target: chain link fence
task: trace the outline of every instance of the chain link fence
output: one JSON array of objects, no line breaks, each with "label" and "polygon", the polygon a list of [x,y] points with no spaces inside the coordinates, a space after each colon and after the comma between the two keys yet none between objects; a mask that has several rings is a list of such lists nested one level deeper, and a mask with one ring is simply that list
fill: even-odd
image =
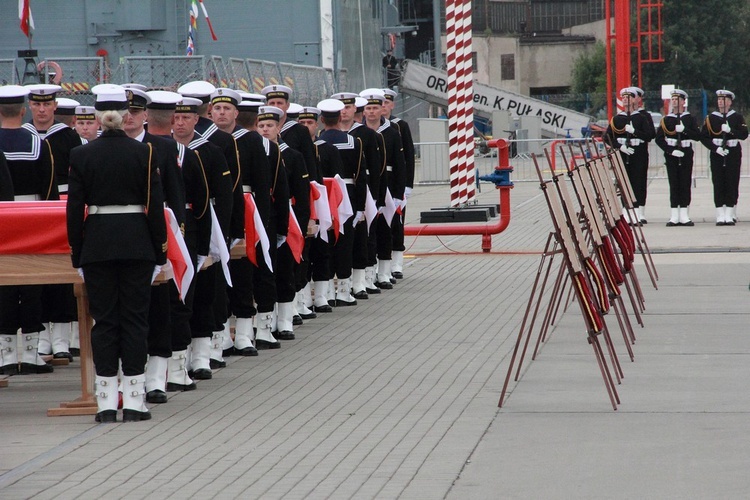
[{"label": "chain link fence", "polygon": [[17,83],[16,72],[16,59],[0,59],[0,84],[4,85],[15,84]]}]

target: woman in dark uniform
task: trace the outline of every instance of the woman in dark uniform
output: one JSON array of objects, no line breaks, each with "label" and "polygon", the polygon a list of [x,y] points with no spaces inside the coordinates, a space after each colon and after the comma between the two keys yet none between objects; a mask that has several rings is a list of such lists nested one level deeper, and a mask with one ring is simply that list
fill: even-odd
[{"label": "woman in dark uniform", "polygon": [[67,211],[67,226],[73,266],[81,271],[87,287],[90,311],[95,322],[91,336],[96,375],[96,390],[98,405],[97,422],[115,422],[118,403],[118,365],[122,361],[123,383],[123,422],[146,420],[151,418],[144,401],[150,288],[152,281],[166,260],[166,227],[163,209],[164,200],[157,168],[152,162],[153,153],[151,146],[129,138],[122,129],[128,104],[124,88],[112,85],[102,85],[98,91],[96,105],[96,118],[103,130],[100,139],[71,151]]}]

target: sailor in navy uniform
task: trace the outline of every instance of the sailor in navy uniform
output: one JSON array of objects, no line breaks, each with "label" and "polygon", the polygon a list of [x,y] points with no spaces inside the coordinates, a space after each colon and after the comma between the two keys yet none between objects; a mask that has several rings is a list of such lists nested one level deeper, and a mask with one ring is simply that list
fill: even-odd
[{"label": "sailor in navy uniform", "polygon": [[76,106],[75,113],[76,118],[75,123],[75,129],[84,144],[94,140],[98,137],[100,131],[94,115],[95,111],[94,107],[90,106]]},{"label": "sailor in navy uniform", "polygon": [[[383,138],[383,148],[386,166],[386,175],[381,179],[380,186],[379,201],[385,206],[390,195],[397,208],[401,206],[405,190],[406,176],[406,167],[400,134],[394,125],[382,116],[382,104],[385,99],[381,89],[367,89],[359,94],[368,101],[364,113],[366,126],[380,133]],[[385,214],[381,213],[376,222],[377,226],[377,246],[378,266],[375,285],[381,289],[390,289],[394,286],[391,281],[391,266],[393,242],[392,232],[390,222],[385,220]],[[398,217],[398,212],[393,218]]]},{"label": "sailor in navy uniform", "polygon": [[90,335],[96,372],[97,422],[116,422],[118,402],[118,368],[121,362],[123,391],[123,421],[149,420],[151,416],[145,405],[145,370],[149,324],[148,318],[151,283],[166,261],[167,243],[163,191],[152,145],[128,138],[123,129],[123,116],[127,115],[128,103],[125,90],[108,87],[99,91],[96,102],[97,116],[104,131],[99,139],[72,151],[67,208],[67,226],[73,266],[81,270],[88,291],[90,312],[95,321]]},{"label": "sailor in navy uniform", "polygon": [[338,99],[326,99],[318,103],[317,107],[321,110],[321,120],[325,130],[319,135],[319,139],[333,145],[337,148],[342,161],[342,168],[341,177],[346,185],[347,192],[354,214],[344,224],[344,230],[339,236],[334,245],[332,270],[338,279],[335,297],[335,306],[347,306],[356,305],[357,301],[352,295],[351,279],[354,238],[354,226],[361,224],[367,225],[364,216],[367,188],[366,170],[361,139],[355,137],[340,129],[341,112],[346,105]]},{"label": "sailor in navy uniform", "polygon": [[393,244],[391,274],[395,279],[403,279],[403,261],[405,248],[404,237],[404,222],[406,215],[406,203],[412,193],[415,173],[415,148],[410,127],[406,121],[392,114],[398,93],[390,88],[382,89],[385,97],[383,105],[383,116],[397,127],[402,141],[406,171],[406,175],[403,204],[401,212],[395,216],[392,224]]},{"label": "sailor in navy uniform", "polygon": [[[26,85],[29,90],[29,105],[31,112],[32,121],[23,126],[47,141],[51,147],[54,163],[59,167],[54,170],[60,195],[67,195],[67,180],[70,150],[82,144],[80,137],[70,125],[57,119],[62,115],[72,116],[78,101],[57,97],[57,93],[61,90],[61,86],[48,84]],[[77,306],[72,285],[62,285],[45,285],[42,294],[42,321],[45,325],[45,330],[40,334],[39,351],[42,355],[53,354],[57,358],[73,360],[70,350],[71,331],[78,329],[77,321]]]},{"label": "sailor in navy uniform", "polygon": [[628,213],[624,212],[629,223],[646,223],[644,208],[646,203],[648,174],[648,165],[647,142],[652,135],[653,123],[637,111],[636,92],[632,87],[622,88],[620,93],[625,109],[611,119],[605,135],[613,148],[619,149],[635,197],[634,204],[638,220],[634,221],[629,220]]},{"label": "sailor in navy uniform", "polygon": [[664,152],[670,191],[670,200],[671,214],[666,226],[694,226],[689,217],[688,208],[691,202],[691,189],[694,154],[692,141],[700,141],[700,131],[695,120],[686,108],[687,93],[680,89],[674,89],[671,93],[671,108],[670,113],[663,117],[657,130],[655,142]]},{"label": "sailor in navy uniform", "polygon": [[701,143],[710,150],[710,163],[713,186],[714,201],[716,209],[716,226],[726,225],[733,226],[736,221],[736,206],[739,195],[740,170],[742,157],[741,141],[748,137],[748,128],[743,116],[730,108],[735,96],[733,92],[725,89],[716,90],[718,109],[707,116],[701,130]]},{"label": "sailor in navy uniform", "polygon": [[[0,87],[0,151],[4,153],[13,188],[13,200],[18,201],[28,201],[58,199],[51,148],[48,142],[32,132],[22,127],[26,97],[29,92],[28,88],[14,85]],[[52,366],[46,364],[38,354],[39,334],[43,330],[41,304],[42,287],[37,285],[0,286],[0,373],[8,375],[52,372]],[[21,355],[19,360],[17,345],[17,330],[21,328]]]},{"label": "sailor in navy uniform", "polygon": [[13,201],[14,197],[12,180],[4,153],[0,150],[0,201]]},{"label": "sailor in navy uniform", "polygon": [[[216,214],[217,228],[217,234],[222,235],[224,230],[228,230],[232,199],[232,188],[231,175],[225,158],[220,148],[210,142],[195,131],[195,126],[198,121],[198,108],[202,105],[202,101],[195,98],[184,97],[176,107],[173,126],[173,139],[195,152],[206,175],[211,203],[209,210],[216,212],[215,207],[224,206],[222,221]],[[214,332],[215,324],[213,308],[216,285],[216,273],[223,273],[222,263],[217,260],[208,267],[197,265],[195,278],[196,284],[193,302],[193,313],[190,319],[192,338],[190,364],[190,368],[199,379],[205,369],[219,368],[227,366],[222,354],[223,348],[223,337],[221,331]],[[210,350],[207,368],[204,354],[206,339],[208,338]],[[223,237],[219,237],[214,243],[217,247],[226,244]],[[220,248],[213,248],[214,255],[218,255]]]}]

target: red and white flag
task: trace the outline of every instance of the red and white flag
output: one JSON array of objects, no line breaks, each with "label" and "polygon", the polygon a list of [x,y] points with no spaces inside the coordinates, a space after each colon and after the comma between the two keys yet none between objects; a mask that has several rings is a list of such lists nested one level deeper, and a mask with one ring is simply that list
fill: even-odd
[{"label": "red and white flag", "polygon": [[170,208],[165,208],[165,217],[168,229],[167,234],[168,239],[167,256],[168,261],[164,270],[167,277],[174,280],[180,299],[184,302],[189,287],[194,275],[194,268],[184,239],[180,230],[179,225],[173,212]]},{"label": "red and white flag", "polygon": [[343,202],[343,195],[340,187],[335,178],[325,177],[324,182],[328,195],[328,200],[330,208],[330,213],[332,218],[334,238],[334,242],[337,241],[339,235],[343,229],[343,225],[345,221],[341,220],[341,212],[340,207]]},{"label": "red and white flag", "polygon": [[270,255],[270,242],[258,210],[251,193],[245,193],[245,231],[246,253],[250,261],[257,266],[258,262],[256,252],[256,245],[260,243],[264,259],[270,271],[274,271]]},{"label": "red and white flag", "polygon": [[226,243],[217,217],[213,208],[213,205],[209,204],[210,213],[212,222],[209,252],[214,261],[220,261],[227,285],[231,287],[233,286],[228,265],[230,258],[230,254]]},{"label": "red and white flag", "polygon": [[310,196],[314,201],[314,207],[318,222],[319,220],[318,234],[324,242],[328,242],[328,231],[332,226],[333,223],[331,215],[331,211],[328,199],[328,193],[325,186],[314,181],[311,181],[311,189],[315,189],[317,193],[317,196]]},{"label": "red and white flag", "polygon": [[354,215],[354,212],[345,182],[338,173],[334,178],[335,182],[338,184],[342,194],[342,202],[339,206],[340,231],[343,235],[344,232],[344,225],[347,220]]},{"label": "red and white flag", "polygon": [[33,17],[30,8],[30,0],[18,0],[18,12],[20,23],[20,30],[24,33],[26,37],[30,37],[31,33],[35,28]]},{"label": "red and white flag", "polygon": [[397,211],[398,207],[395,202],[390,192],[389,188],[386,188],[385,206],[383,207],[383,211],[382,213],[389,227],[391,226],[392,220]]},{"label": "red and white flag", "polygon": [[368,231],[369,232],[372,223],[375,219],[378,213],[378,209],[375,201],[369,189],[368,188],[366,194],[365,213],[365,217],[367,225]]},{"label": "red and white flag", "polygon": [[289,205],[289,215],[288,230],[286,242],[290,249],[293,257],[298,264],[301,262],[305,242],[304,237],[296,217],[294,213],[292,205],[290,200]]}]

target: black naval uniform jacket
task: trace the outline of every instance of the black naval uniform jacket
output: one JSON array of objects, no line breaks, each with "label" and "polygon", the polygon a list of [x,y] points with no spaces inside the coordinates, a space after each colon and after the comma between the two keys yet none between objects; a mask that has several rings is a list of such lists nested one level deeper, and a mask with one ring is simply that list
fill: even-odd
[{"label": "black naval uniform jacket", "polygon": [[16,129],[0,129],[0,150],[4,153],[11,178],[14,196],[35,195],[41,200],[59,200],[57,185],[55,181],[55,166],[49,143],[33,133],[23,128]]},{"label": "black naval uniform jacket", "polygon": [[[657,130],[655,142],[664,152],[667,165],[692,164],[694,154],[692,141],[700,141],[700,131],[696,121],[692,115],[686,111],[679,115],[671,113],[663,117]],[[678,150],[684,152],[684,157],[680,158],[671,155],[674,150]],[[676,132],[676,126],[681,123],[684,127],[683,132]]]},{"label": "black naval uniform jacket", "polygon": [[55,172],[56,182],[58,186],[59,193],[63,194],[67,193],[68,175],[68,168],[70,155],[70,151],[75,147],[82,145],[82,140],[75,130],[63,123],[58,122],[54,122],[47,131],[39,131],[34,127],[33,123],[27,123],[22,126],[37,134],[49,143],[55,163],[58,167]]},{"label": "black naval uniform jacket", "polygon": [[[99,139],[72,151],[69,175],[69,195],[67,203],[67,226],[73,266],[77,268],[87,264],[115,260],[142,260],[161,265],[166,262],[167,239],[163,206],[164,200],[159,172],[153,157],[153,147],[130,138],[121,130],[104,131]],[[146,213],[90,215],[84,219],[86,205],[106,206],[111,205],[145,205]]]},{"label": "black naval uniform jacket", "polygon": [[14,190],[12,180],[6,159],[4,153],[0,150],[0,201],[13,201],[14,197]]},{"label": "black naval uniform jacket", "polygon": [[307,226],[310,218],[310,203],[309,199],[310,191],[310,180],[302,154],[283,143],[279,145],[287,176],[287,181],[292,208],[296,219],[304,236],[307,230]]},{"label": "black naval uniform jacket", "polygon": [[386,169],[385,160],[381,146],[383,141],[381,136],[375,131],[360,123],[355,122],[347,133],[362,141],[366,167],[365,173],[367,178],[367,182],[371,195],[379,207],[379,201],[380,179],[385,173]]},{"label": "black naval uniform jacket", "polygon": [[[748,137],[748,128],[743,116],[731,109],[726,115],[723,115],[716,110],[707,116],[701,130],[701,143],[711,151],[710,158],[712,164],[719,165],[723,165],[726,159],[726,164],[739,166],[742,151],[740,142]],[[719,147],[727,148],[729,152],[725,158],[715,152]],[[731,129],[730,133],[724,133],[721,128],[723,123],[728,123]]]},{"label": "black naval uniform jacket", "polygon": [[146,132],[141,142],[150,144],[153,146],[155,165],[157,166],[161,176],[161,184],[164,191],[164,199],[168,206],[174,212],[176,220],[180,226],[184,231],[186,217],[185,202],[185,188],[182,174],[178,165],[177,160],[178,151],[177,143],[174,139],[155,135]]},{"label": "black naval uniform jacket", "polygon": [[319,135],[319,139],[331,144],[337,148],[342,162],[342,168],[341,177],[345,180],[349,197],[353,208],[355,212],[363,212],[365,208],[367,186],[363,153],[361,140],[343,131],[330,129],[324,131]]},{"label": "black naval uniform jacket", "polygon": [[178,153],[177,160],[181,170],[185,188],[186,214],[185,238],[188,249],[196,255],[208,256],[210,246],[211,229],[210,202],[210,196],[206,172],[198,154],[194,151],[178,143]]},{"label": "black naval uniform jacket", "polygon": [[415,172],[415,148],[411,131],[407,122],[397,117],[391,116],[390,120],[392,124],[395,124],[399,130],[402,141],[406,170],[406,179],[405,183],[406,187],[413,188]]},{"label": "black naval uniform jacket", "polygon": [[[274,166],[269,159],[267,141],[258,133],[237,126],[232,134],[235,140],[238,149],[240,184],[241,193],[252,192],[256,206],[265,226],[268,227],[268,222],[272,212],[271,204],[272,186],[272,179],[271,172]],[[241,218],[233,216],[233,228],[232,233],[234,238],[244,238],[244,208]],[[239,220],[243,223],[241,227],[235,229],[234,224]]]},{"label": "black naval uniform jacket", "polygon": [[391,198],[403,200],[404,193],[406,182],[406,168],[401,140],[398,130],[392,125],[389,120],[381,119],[381,125],[377,130],[383,137],[383,142],[385,154],[386,171],[385,182],[380,183],[380,199],[384,206],[385,202],[386,188],[390,190]]},{"label": "black naval uniform jacket", "polygon": [[[645,168],[648,166],[648,147],[647,142],[650,141],[654,134],[652,119],[647,119],[639,112],[628,113],[624,112],[620,112],[611,119],[609,125],[606,130],[605,135],[614,149],[618,149],[623,145],[634,149],[634,153],[630,155],[622,153],[623,160],[628,164],[637,162]],[[632,133],[625,132],[625,128],[627,124],[631,124],[636,130]]]},{"label": "black naval uniform jacket", "polygon": [[281,140],[289,146],[302,154],[304,159],[305,165],[310,179],[322,183],[322,176],[317,170],[317,166],[315,154],[315,149],[308,129],[296,121],[290,120],[283,124],[280,132]]}]

